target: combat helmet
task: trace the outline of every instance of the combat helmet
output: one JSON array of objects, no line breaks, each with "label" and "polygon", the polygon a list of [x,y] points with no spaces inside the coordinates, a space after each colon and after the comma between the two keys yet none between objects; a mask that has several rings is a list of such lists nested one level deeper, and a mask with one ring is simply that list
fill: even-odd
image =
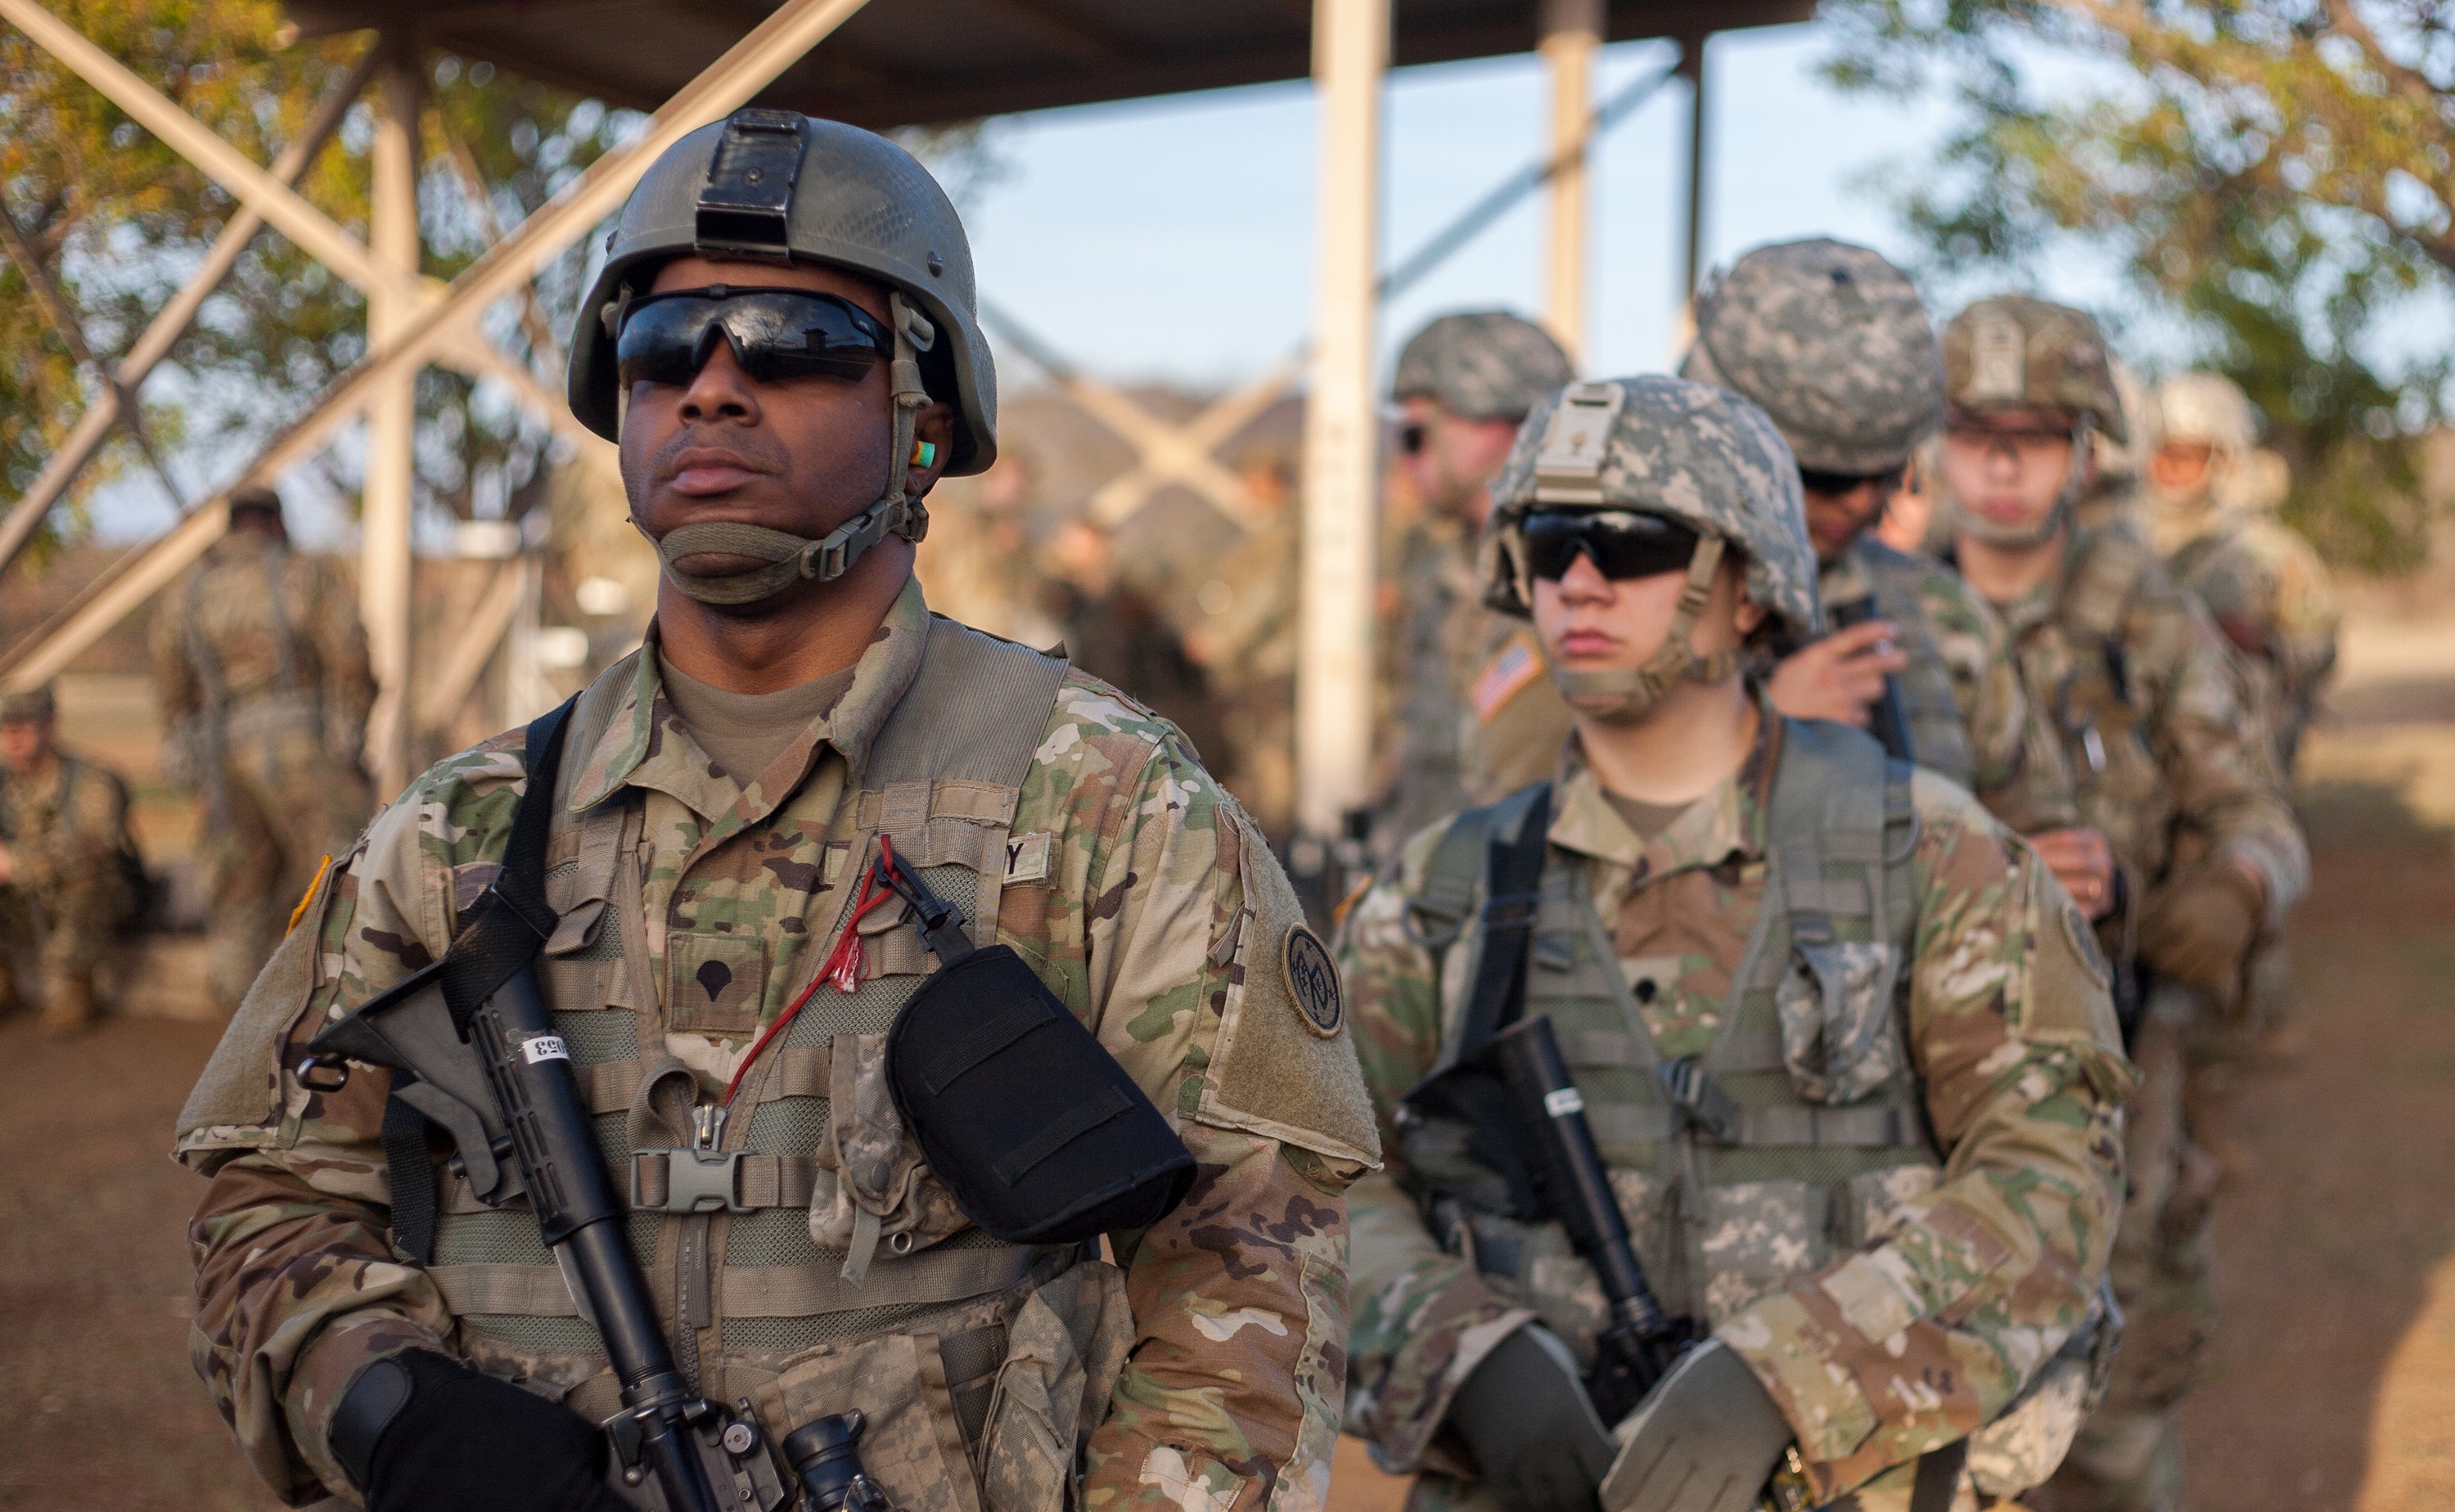
[{"label": "combat helmet", "polygon": [[2144,409],[2141,444],[2151,449],[2172,440],[2203,442],[2221,456],[2231,457],[2245,454],[2257,445],[2257,413],[2242,390],[2233,380],[2214,373],[2189,372],[2166,376],[2147,394]]},{"label": "combat helmet", "polygon": [[2104,338],[2095,319],[2083,312],[2026,295],[2003,295],[1971,304],[1946,326],[1943,341],[1948,417],[2040,410],[2063,415],[2073,441],[2071,468],[2055,508],[2033,529],[2010,529],[1952,504],[1956,526],[1991,544],[2014,549],[2039,545],[2067,525],[2087,487],[2095,437],[2101,434],[2120,445],[2130,437]]},{"label": "combat helmet", "polygon": [[1680,369],[1681,376],[1735,391],[1774,419],[1803,470],[1862,478],[1896,472],[1906,465],[1920,441],[1942,425],[1944,379],[1941,349],[1932,321],[1909,279],[1873,250],[1826,238],[1756,248],[1709,282],[1696,300],[1696,338]]},{"label": "combat helmet", "polygon": [[1431,397],[1451,413],[1467,419],[1520,421],[1545,397],[1575,379],[1573,366],[1556,340],[1540,327],[1513,313],[1497,310],[1453,313],[1436,318],[1412,336],[1401,351],[1392,386],[1392,398]]},{"label": "combat helmet", "polygon": [[1796,462],[1774,422],[1758,408],[1730,391],[1670,376],[1648,375],[1567,386],[1530,413],[1491,488],[1493,509],[1480,561],[1488,606],[1523,618],[1532,615],[1532,584],[1519,524],[1535,508],[1621,510],[1662,515],[1696,530],[1699,537],[1669,638],[1645,667],[1601,671],[1552,670],[1554,680],[1571,699],[1591,712],[1628,716],[1640,713],[1683,678],[1717,682],[1736,665],[1735,653],[1698,657],[1689,638],[1725,551],[1735,549],[1744,558],[1747,593],[1789,635],[1810,640],[1823,630],[1816,559],[1807,531]]},{"label": "combat helmet", "polygon": [[[626,304],[645,293],[659,265],[680,256],[826,264],[874,278],[889,291],[895,435],[879,502],[819,543],[743,524],[685,524],[657,543],[668,575],[684,592],[713,602],[749,602],[771,595],[800,576],[833,577],[889,531],[918,541],[926,531],[926,507],[903,492],[916,415],[936,395],[956,410],[948,474],[984,472],[995,459],[996,381],[991,353],[978,322],[973,267],[966,233],[949,198],[923,167],[895,143],[860,128],[788,111],[746,109],[680,138],[643,175],[606,243],[607,257],[581,305],[571,346],[567,390],[575,416],[598,434],[619,441],[625,397],[617,379],[616,339]],[[674,560],[708,550],[763,556],[775,564],[761,573],[706,580],[677,572]]]}]

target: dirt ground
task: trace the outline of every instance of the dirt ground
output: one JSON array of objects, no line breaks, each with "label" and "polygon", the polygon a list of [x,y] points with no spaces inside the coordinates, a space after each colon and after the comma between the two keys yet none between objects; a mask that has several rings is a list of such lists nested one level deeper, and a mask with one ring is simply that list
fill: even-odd
[{"label": "dirt ground", "polygon": [[[2316,894],[2295,920],[2294,969],[2307,1046],[2298,1058],[2251,1077],[2225,1119],[2246,1173],[2222,1196],[2216,1234],[2224,1313],[2205,1383],[2185,1409],[2194,1512],[2436,1512],[2455,1505],[2455,632],[2383,625],[2349,642],[2343,684],[2305,757],[2303,796],[2317,853]],[[211,1024],[124,1017],[68,1045],[46,1041],[22,1020],[0,1025],[0,1507],[197,1512],[273,1507],[234,1452],[185,1361],[191,1293],[183,1228],[199,1185],[164,1157],[174,1111],[215,1037]],[[1347,1444],[1335,1481],[1336,1512],[1389,1512],[1404,1490]],[[178,834],[178,816],[166,805],[149,814],[149,848]],[[92,688],[89,709],[112,707],[107,688]]]}]

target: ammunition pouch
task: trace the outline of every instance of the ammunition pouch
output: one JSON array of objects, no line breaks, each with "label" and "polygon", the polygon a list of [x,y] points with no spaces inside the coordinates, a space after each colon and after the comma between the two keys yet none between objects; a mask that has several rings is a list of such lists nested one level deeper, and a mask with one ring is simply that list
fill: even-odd
[{"label": "ammunition pouch", "polygon": [[1072,1016],[1010,947],[1001,944],[960,955],[914,992],[887,1036],[887,1076],[897,1110],[919,1140],[928,1167],[975,1223],[999,1240],[1028,1244],[1070,1243],[1153,1224],[1181,1202],[1196,1174],[1193,1160],[1162,1114],[1089,1031]]}]

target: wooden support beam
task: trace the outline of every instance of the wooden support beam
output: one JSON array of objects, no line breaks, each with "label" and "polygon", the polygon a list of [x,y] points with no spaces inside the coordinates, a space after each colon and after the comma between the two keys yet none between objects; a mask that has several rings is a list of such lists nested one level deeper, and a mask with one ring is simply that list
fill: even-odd
[{"label": "wooden support beam", "polygon": [[1549,150],[1555,170],[1551,179],[1545,286],[1545,320],[1574,364],[1581,363],[1588,324],[1591,177],[1589,171],[1593,77],[1604,22],[1602,0],[1544,0],[1540,50],[1550,76]]}]

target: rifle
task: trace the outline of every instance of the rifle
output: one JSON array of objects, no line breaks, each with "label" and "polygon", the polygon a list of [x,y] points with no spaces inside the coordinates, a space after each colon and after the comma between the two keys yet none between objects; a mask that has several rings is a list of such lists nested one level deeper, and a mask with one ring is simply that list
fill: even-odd
[{"label": "rifle", "polygon": [[[564,704],[529,727],[530,773],[497,877],[445,956],[314,1037],[298,1076],[319,1091],[342,1084],[351,1059],[392,1069],[395,1097],[450,1132],[457,1149],[457,1162],[480,1200],[497,1207],[524,1193],[578,1309],[596,1330],[621,1384],[622,1410],[606,1422],[619,1495],[671,1512],[779,1512],[788,1498],[746,1399],[729,1410],[700,1396],[678,1370],[624,1226],[625,1211],[581,1104],[566,1043],[555,1030],[537,986],[533,964],[558,921],[541,888],[546,829],[571,703]],[[862,1415],[849,1412],[817,1421],[787,1436],[783,1445],[809,1512],[891,1512],[884,1493],[859,1471],[856,1451]],[[396,1192],[396,1228],[411,1199]]]},{"label": "rifle", "polygon": [[1611,1320],[1595,1338],[1595,1360],[1584,1386],[1603,1423],[1615,1424],[1632,1411],[1696,1336],[1686,1320],[1668,1318],[1651,1289],[1608,1179],[1608,1173],[1549,1018],[1535,1016],[1494,1032],[1479,1050],[1408,1097],[1411,1113],[1463,1118],[1473,1127],[1469,1148],[1508,1178],[1517,1217],[1528,1221],[1560,1221],[1575,1253],[1593,1269],[1610,1306]]},{"label": "rifle", "polygon": [[[1869,710],[1869,732],[1895,759],[1909,761],[1916,757],[1897,678],[1887,675],[1882,693]],[[1872,595],[1827,605],[1827,617],[1835,630],[1846,629],[1877,618],[1877,606]]]}]

